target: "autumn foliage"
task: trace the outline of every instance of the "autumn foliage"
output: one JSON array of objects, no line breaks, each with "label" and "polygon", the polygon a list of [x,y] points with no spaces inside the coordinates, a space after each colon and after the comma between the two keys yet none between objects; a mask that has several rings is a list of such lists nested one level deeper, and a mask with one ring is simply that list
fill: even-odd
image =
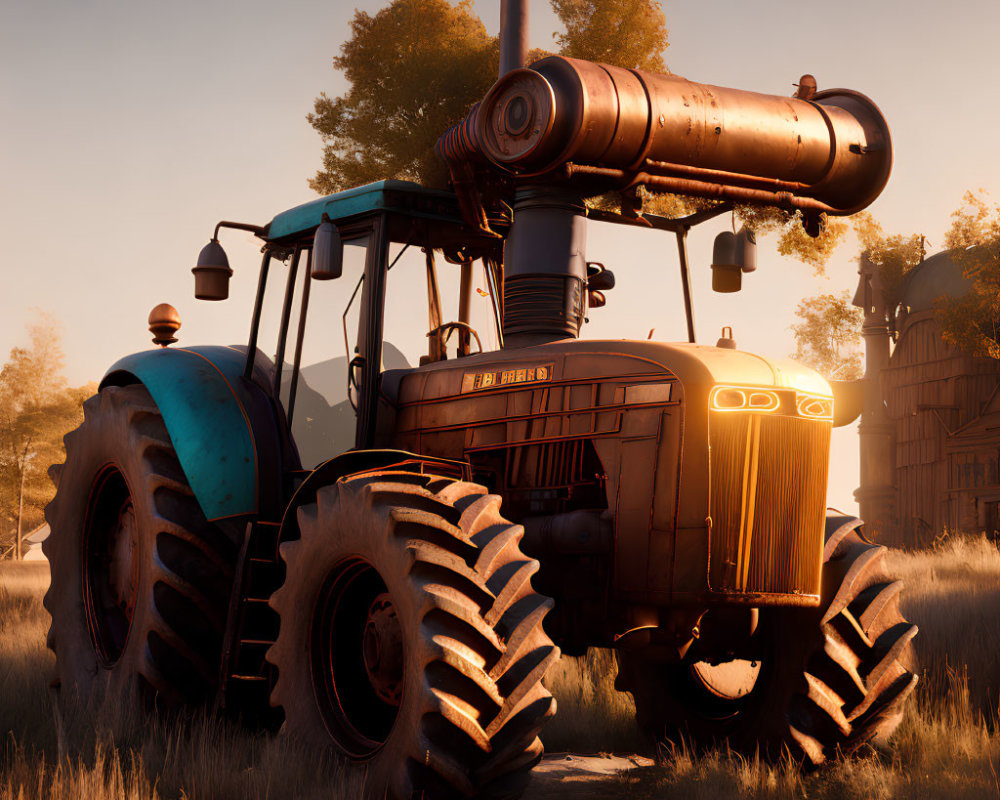
[{"label": "autumn foliage", "polygon": [[967,192],[962,206],[952,214],[952,224],[946,236],[946,245],[954,250],[953,257],[970,283],[970,289],[964,296],[955,298],[939,298],[935,307],[944,340],[951,345],[974,355],[1000,359],[1000,204],[993,203],[985,192]]},{"label": "autumn foliage", "polygon": [[[446,169],[433,152],[437,139],[483,97],[498,77],[499,39],[490,36],[468,0],[453,4],[446,0],[395,0],[374,15],[358,10],[351,23],[351,33],[332,62],[346,77],[351,87],[340,97],[320,96],[307,120],[323,139],[323,166],[309,182],[314,191],[324,194],[383,179],[409,179],[431,186],[445,186],[447,179]],[[553,8],[567,30],[556,37],[561,53],[623,66],[665,70],[661,52],[667,47],[667,30],[660,5],[652,0],[552,0]],[[545,55],[541,50],[531,52],[529,62]]]},{"label": "autumn foliage", "polygon": [[863,355],[861,346],[860,331],[863,320],[862,310],[852,305],[850,292],[846,290],[840,293],[827,293],[801,300],[796,312],[800,322],[793,326],[793,330],[797,348],[792,357],[812,367],[825,376],[841,380],[850,380],[860,378],[863,372]]},{"label": "autumn foliage", "polygon": [[81,403],[97,387],[68,388],[62,373],[63,359],[59,326],[50,315],[40,312],[28,328],[28,344],[12,348],[7,362],[0,369],[0,557],[18,557],[22,554],[17,533],[26,534],[41,523],[44,506],[52,499],[54,488],[46,472],[50,464],[63,461],[62,436],[78,425],[82,418]]}]

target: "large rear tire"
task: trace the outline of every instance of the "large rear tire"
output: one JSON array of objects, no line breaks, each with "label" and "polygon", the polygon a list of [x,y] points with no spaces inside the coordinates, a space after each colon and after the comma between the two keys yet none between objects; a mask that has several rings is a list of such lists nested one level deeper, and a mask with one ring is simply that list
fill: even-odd
[{"label": "large rear tire", "polygon": [[376,798],[512,798],[520,795],[543,751],[538,735],[556,704],[540,681],[559,653],[541,627],[552,601],[533,592],[529,579],[539,566],[518,549],[522,531],[499,516],[499,498],[474,484],[404,472],[386,472],[345,479],[318,491],[316,502],[298,509],[301,538],[281,544],[280,551],[286,566],[286,581],[270,602],[281,618],[279,637],[266,657],[279,671],[271,702],[285,710],[285,732],[309,742],[325,741],[367,772],[367,792]]},{"label": "large rear tire", "polygon": [[237,546],[216,527],[207,522],[186,481],[158,409],[143,385],[105,388],[84,403],[84,423],[65,437],[66,462],[49,470],[58,491],[44,513],[52,531],[42,546],[51,568],[51,583],[43,601],[52,618],[47,645],[56,653],[56,685],[62,701],[87,703],[110,690],[130,701],[162,700],[171,705],[204,703],[212,698],[217,686],[221,645],[237,554]]},{"label": "large rear tire", "polygon": [[761,610],[759,630],[762,654],[759,662],[734,662],[713,667],[705,663],[656,664],[637,653],[619,652],[618,688],[633,693],[640,727],[659,739],[689,743],[700,749],[725,741],[738,752],[779,757],[787,751],[816,765],[838,754],[848,754],[874,739],[888,737],[900,722],[905,701],[916,685],[916,662],[912,641],[918,629],[904,620],[899,608],[900,582],[889,580],[884,567],[885,549],[865,539],[858,518],[827,516],[822,597],[820,608]]}]

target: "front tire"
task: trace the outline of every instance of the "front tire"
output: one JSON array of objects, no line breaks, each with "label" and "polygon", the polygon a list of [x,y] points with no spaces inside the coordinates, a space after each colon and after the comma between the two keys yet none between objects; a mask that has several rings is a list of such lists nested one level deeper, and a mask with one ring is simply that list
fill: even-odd
[{"label": "front tire", "polygon": [[786,752],[817,765],[833,756],[850,754],[871,740],[887,738],[901,722],[904,703],[916,685],[916,661],[912,641],[918,630],[901,616],[898,601],[902,583],[889,580],[884,567],[885,548],[866,540],[859,519],[832,515],[827,517],[821,606],[816,609],[761,609],[759,633],[762,654],[759,662],[733,662],[714,667],[704,663],[657,664],[644,658],[641,653],[619,652],[618,688],[634,695],[639,725],[656,738],[679,742],[685,739],[699,749],[726,741],[738,752],[779,757]]},{"label": "front tire", "polygon": [[44,513],[52,531],[42,546],[51,568],[51,582],[43,603],[52,617],[47,644],[56,654],[56,681],[61,700],[86,704],[110,690],[129,701],[161,700],[170,705],[197,704],[211,700],[217,685],[221,645],[237,553],[235,544],[206,520],[186,481],[158,409],[144,386],[107,387],[84,403],[84,423],[65,437],[66,462],[49,470],[58,491]]},{"label": "front tire", "polygon": [[552,601],[533,592],[529,579],[539,566],[518,549],[522,531],[499,516],[499,499],[475,484],[399,471],[343,479],[318,491],[316,502],[298,509],[301,537],[280,546],[287,579],[270,603],[281,617],[279,637],[266,658],[279,669],[271,703],[284,708],[286,733],[307,741],[325,741],[367,771],[367,790],[373,797],[399,800],[464,797],[509,798],[520,796],[543,749],[537,734],[556,706],[540,679],[560,653],[541,628]]}]

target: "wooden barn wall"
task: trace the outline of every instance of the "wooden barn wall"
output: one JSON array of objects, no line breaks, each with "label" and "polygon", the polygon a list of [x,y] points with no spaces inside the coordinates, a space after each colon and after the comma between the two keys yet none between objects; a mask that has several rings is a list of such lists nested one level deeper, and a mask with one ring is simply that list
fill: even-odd
[{"label": "wooden barn wall", "polygon": [[996,475],[996,464],[991,472],[986,456],[981,467],[964,465],[977,462],[975,458],[955,461],[956,453],[946,453],[946,443],[950,434],[978,417],[996,388],[1000,373],[997,362],[965,355],[945,345],[931,312],[920,312],[907,318],[887,368],[882,373],[882,389],[889,417],[895,422],[896,444],[896,530],[884,538],[903,546],[924,546],[945,529],[962,529],[968,522],[968,511],[958,497],[959,477],[980,470],[985,481],[989,474]]}]

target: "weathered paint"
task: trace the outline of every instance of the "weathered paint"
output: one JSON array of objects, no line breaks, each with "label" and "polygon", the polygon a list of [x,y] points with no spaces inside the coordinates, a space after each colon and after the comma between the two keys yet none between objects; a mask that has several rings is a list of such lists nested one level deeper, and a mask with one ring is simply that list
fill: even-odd
[{"label": "weathered paint", "polygon": [[316,228],[320,223],[324,213],[334,222],[367,213],[378,211],[401,211],[410,216],[439,220],[456,224],[462,224],[455,195],[449,192],[428,189],[418,184],[406,181],[388,180],[368,184],[315,200],[288,210],[274,217],[268,226],[267,239],[277,240]]},{"label": "weathered paint", "polygon": [[258,496],[256,452],[253,434],[244,407],[246,399],[242,375],[247,355],[240,351],[220,345],[188,348],[166,348],[136,353],[122,358],[109,369],[101,383],[101,387],[139,381],[148,389],[162,416],[185,476],[206,517],[210,520],[256,513]]}]

